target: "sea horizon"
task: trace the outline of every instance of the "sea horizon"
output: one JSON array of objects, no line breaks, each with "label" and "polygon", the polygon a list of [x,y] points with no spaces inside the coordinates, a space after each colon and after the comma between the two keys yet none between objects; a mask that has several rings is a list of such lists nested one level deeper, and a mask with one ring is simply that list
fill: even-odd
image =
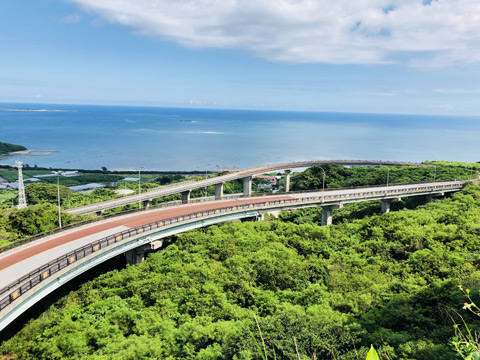
[{"label": "sea horizon", "polygon": [[[243,168],[260,165],[305,160],[374,160],[420,162],[429,160],[478,161],[473,151],[480,133],[480,117],[468,115],[437,115],[270,110],[224,109],[109,105],[60,104],[4,102],[0,104],[0,119],[2,129],[0,141],[22,145],[32,150],[60,150],[47,156],[0,156],[0,164],[12,165],[18,159],[31,166],[94,170],[105,166],[110,170],[143,168],[147,170],[174,171],[215,170],[221,168]],[[12,111],[11,108],[41,109],[49,111]]]}]

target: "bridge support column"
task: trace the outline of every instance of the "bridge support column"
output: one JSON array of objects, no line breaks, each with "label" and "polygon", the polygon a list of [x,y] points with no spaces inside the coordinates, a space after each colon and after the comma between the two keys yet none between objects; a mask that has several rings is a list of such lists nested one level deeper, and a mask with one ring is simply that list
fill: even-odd
[{"label": "bridge support column", "polygon": [[445,194],[444,192],[440,192],[438,193],[437,193],[426,195],[426,204],[433,202],[436,199],[434,198],[439,198],[445,196]]},{"label": "bridge support column", "polygon": [[252,178],[250,175],[249,177],[243,178],[243,195],[247,196],[251,196],[252,190]]},{"label": "bridge support column", "polygon": [[290,178],[291,170],[285,170],[285,192],[289,192],[290,188]]},{"label": "bridge support column", "polygon": [[383,199],[381,203],[381,212],[384,213],[389,213],[391,208],[391,202],[394,200],[392,199]]},{"label": "bridge support column", "polygon": [[325,206],[323,207],[322,208],[322,215],[321,226],[327,226],[332,224],[333,206]]},{"label": "bridge support column", "polygon": [[243,218],[242,217],[241,222],[246,222],[250,221],[254,222],[259,221],[264,221],[264,215],[263,213],[250,217]]},{"label": "bridge support column", "polygon": [[215,198],[217,199],[221,199],[223,196],[223,191],[224,183],[220,183],[215,185]]},{"label": "bridge support column", "polygon": [[338,204],[334,205],[330,205],[322,206],[322,217],[321,226],[327,226],[332,224],[332,220],[333,210],[335,209],[342,208],[344,204]]},{"label": "bridge support column", "polygon": [[148,209],[150,206],[151,201],[149,198],[148,200],[144,200],[143,203],[143,207],[144,209]]},{"label": "bridge support column", "polygon": [[428,194],[430,195],[426,195],[426,198],[425,203],[427,204],[433,202],[434,198],[433,194]]},{"label": "bridge support column", "polygon": [[125,253],[126,257],[126,263],[129,265],[135,265],[140,263],[144,261],[146,252],[143,246],[138,248],[130,250]]},{"label": "bridge support column", "polygon": [[190,199],[190,196],[191,190],[188,190],[181,193],[182,204],[183,203],[188,203]]},{"label": "bridge support column", "polygon": [[129,265],[135,265],[140,263],[145,260],[146,254],[150,251],[154,251],[160,249],[163,245],[163,241],[161,240],[157,240],[152,242],[131,250],[125,252],[126,258],[126,263]]}]

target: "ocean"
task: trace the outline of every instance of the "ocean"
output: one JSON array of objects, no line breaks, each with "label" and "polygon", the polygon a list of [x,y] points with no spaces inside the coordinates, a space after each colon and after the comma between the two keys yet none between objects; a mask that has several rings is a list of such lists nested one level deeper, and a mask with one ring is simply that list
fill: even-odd
[{"label": "ocean", "polygon": [[[33,150],[59,150],[45,156],[21,155],[0,157],[0,164],[14,164],[16,159],[33,166],[73,169],[99,169],[104,166],[111,170],[138,169],[166,171],[171,170],[214,170],[224,168],[245,168],[260,165],[305,160],[385,160],[415,162],[430,160],[446,160],[476,162],[480,160],[477,150],[480,137],[480,117],[302,112],[135,107],[0,103],[0,141],[22,145]],[[6,109],[23,108],[60,111],[14,111]]]}]

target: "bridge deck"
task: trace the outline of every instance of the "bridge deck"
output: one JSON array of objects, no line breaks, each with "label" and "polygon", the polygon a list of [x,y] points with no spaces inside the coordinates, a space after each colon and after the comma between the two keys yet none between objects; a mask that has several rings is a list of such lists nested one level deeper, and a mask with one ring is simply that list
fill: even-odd
[{"label": "bridge deck", "polygon": [[430,166],[426,164],[415,164],[398,162],[380,161],[330,160],[322,160],[318,161],[308,161],[271,165],[261,166],[242,170],[211,178],[201,180],[187,181],[176,183],[149,190],[140,194],[131,195],[71,209],[65,210],[65,212],[75,214],[85,214],[98,212],[143,201],[170,195],[227,182],[270,172],[296,168],[301,168],[324,164],[355,165],[366,165],[381,166],[379,165],[400,166],[410,165],[419,166]]},{"label": "bridge deck", "polygon": [[[394,199],[408,196],[444,194],[446,192],[459,191],[464,185],[463,180],[425,184],[414,184],[325,191],[315,191],[277,195],[212,201],[208,203],[186,204],[168,208],[154,209],[140,213],[135,213],[69,230],[10,250],[0,256],[0,330],[26,309],[48,293],[61,285],[61,281],[55,282],[65,269],[75,269],[106,251],[113,256],[169,235],[195,228],[228,220],[254,216],[270,211],[315,206],[336,206],[343,203],[384,199]],[[68,279],[78,275],[76,269]]]},{"label": "bridge deck", "polygon": [[[154,210],[139,214],[134,214],[82,229],[76,229],[55,235],[46,241],[38,243],[34,243],[29,246],[23,247],[7,254],[0,258],[0,289],[2,289],[14,280],[18,279],[44,264],[53,260],[61,255],[77,249],[86,244],[115,233],[128,229],[135,228],[139,226],[195,212],[200,212],[217,209],[220,205],[223,207],[235,206],[241,204],[254,204],[265,200],[265,198],[252,198],[250,199],[243,199],[222,201],[192,205],[185,205],[174,208],[170,208]],[[293,199],[287,196],[277,196],[275,197],[269,197],[269,201]]]}]

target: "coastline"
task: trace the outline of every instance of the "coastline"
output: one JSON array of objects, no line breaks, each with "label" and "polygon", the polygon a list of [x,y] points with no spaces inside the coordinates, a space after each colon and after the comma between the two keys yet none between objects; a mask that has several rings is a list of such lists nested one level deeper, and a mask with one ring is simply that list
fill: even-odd
[{"label": "coastline", "polygon": [[11,152],[0,156],[15,156],[19,155],[24,156],[44,156],[51,155],[51,153],[56,152],[60,154],[61,150],[23,150],[21,151]]},{"label": "coastline", "polygon": [[76,112],[73,110],[65,110],[47,109],[42,109],[24,108],[0,108],[0,111],[18,111],[37,112]]}]

